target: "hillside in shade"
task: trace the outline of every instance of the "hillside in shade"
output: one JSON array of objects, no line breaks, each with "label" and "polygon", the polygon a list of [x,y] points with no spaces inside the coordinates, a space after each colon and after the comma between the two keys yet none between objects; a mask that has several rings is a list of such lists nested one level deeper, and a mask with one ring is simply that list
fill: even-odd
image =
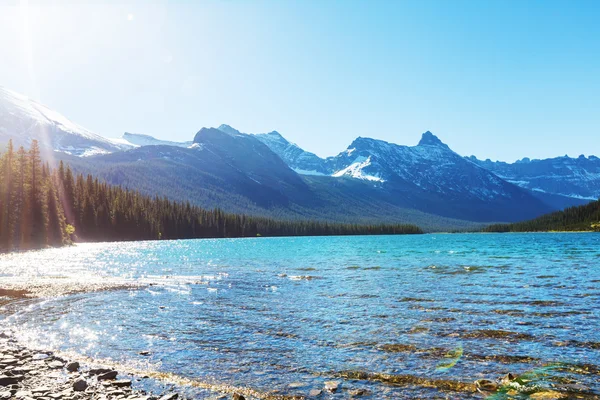
[{"label": "hillside in shade", "polygon": [[510,224],[496,224],[489,226],[484,229],[485,232],[536,232],[559,231],[596,231],[600,232],[600,200],[581,206],[571,207],[561,211],[553,212],[531,220]]}]

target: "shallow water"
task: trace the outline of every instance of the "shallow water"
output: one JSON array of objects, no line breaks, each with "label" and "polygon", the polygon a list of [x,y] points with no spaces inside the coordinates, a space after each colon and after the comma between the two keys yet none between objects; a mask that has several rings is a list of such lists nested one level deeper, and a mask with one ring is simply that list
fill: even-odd
[{"label": "shallow water", "polygon": [[[77,276],[83,279],[97,279],[101,276],[159,280],[160,284],[141,289],[75,295],[47,301],[30,302],[4,321],[19,330],[20,337],[34,344],[175,374],[202,382],[240,386],[287,395],[307,395],[311,389],[322,389],[325,381],[341,381],[339,392],[326,398],[348,398],[354,389],[366,389],[372,398],[482,398],[481,394],[469,392],[475,379],[497,379],[508,372],[535,377],[532,385],[599,396],[600,340],[600,234],[458,234],[450,235],[232,239],[86,244],[64,249],[38,251],[0,257],[0,276]],[[207,391],[190,389],[193,396],[206,397]],[[137,354],[146,349],[152,353],[148,358]],[[456,381],[472,385],[458,390]]]}]

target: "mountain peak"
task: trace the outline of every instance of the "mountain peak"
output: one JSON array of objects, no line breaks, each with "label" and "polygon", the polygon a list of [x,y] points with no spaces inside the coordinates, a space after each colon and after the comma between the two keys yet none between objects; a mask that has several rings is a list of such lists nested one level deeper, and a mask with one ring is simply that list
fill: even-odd
[{"label": "mountain peak", "polygon": [[426,131],[426,132],[422,134],[422,137],[418,144],[418,146],[428,145],[431,146],[436,146],[445,148],[449,147],[444,143],[435,135],[429,131]]},{"label": "mountain peak", "polygon": [[227,133],[231,135],[239,135],[242,133],[229,125],[225,124],[221,124],[217,129],[222,132]]}]

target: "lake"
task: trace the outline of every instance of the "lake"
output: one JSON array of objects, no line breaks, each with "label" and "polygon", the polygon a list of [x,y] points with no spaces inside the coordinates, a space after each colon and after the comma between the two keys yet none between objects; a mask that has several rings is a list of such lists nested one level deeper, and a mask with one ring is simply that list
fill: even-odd
[{"label": "lake", "polygon": [[524,398],[542,387],[592,397],[600,396],[600,233],[547,234],[433,234],[425,235],[230,239],[80,244],[72,247],[0,256],[0,276],[53,276],[95,280],[112,277],[158,283],[141,288],[71,295],[53,299],[27,300],[4,306],[3,324],[12,326],[24,342],[153,371],[169,372],[199,384],[186,389],[188,394],[203,399],[215,395],[206,387],[224,385],[251,387],[259,392],[304,396],[332,381],[339,382],[339,389],[325,398],[345,398],[360,394],[364,398],[482,398],[481,394],[461,389],[479,379],[496,380],[509,373],[526,378],[522,388],[503,388],[495,398]]}]

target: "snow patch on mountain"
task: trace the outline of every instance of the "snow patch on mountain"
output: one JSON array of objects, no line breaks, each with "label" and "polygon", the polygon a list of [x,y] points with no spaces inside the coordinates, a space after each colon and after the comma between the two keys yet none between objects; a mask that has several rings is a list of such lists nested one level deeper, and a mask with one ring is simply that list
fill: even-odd
[{"label": "snow patch on mountain", "polygon": [[364,180],[382,182],[386,182],[382,178],[378,176],[365,173],[364,168],[371,166],[371,156],[367,157],[362,157],[358,156],[354,161],[354,162],[347,167],[343,169],[332,174],[333,177],[349,176],[356,179]]},{"label": "snow patch on mountain", "polygon": [[230,126],[225,124],[221,124],[217,129],[232,136],[242,136],[246,134],[244,134]]},{"label": "snow patch on mountain", "polygon": [[125,132],[120,140],[120,141],[124,143],[128,143],[134,147],[145,146],[167,146],[182,147],[186,148],[190,147],[193,143],[192,141],[180,142],[157,139],[152,136],[144,134],[140,134]]},{"label": "snow patch on mountain", "polygon": [[124,144],[115,142],[94,133],[71,121],[59,113],[42,104],[14,91],[0,87],[0,140],[4,142],[11,138],[16,146],[29,146],[33,140],[37,140],[42,147],[78,156],[87,156],[123,150],[131,147]]}]

